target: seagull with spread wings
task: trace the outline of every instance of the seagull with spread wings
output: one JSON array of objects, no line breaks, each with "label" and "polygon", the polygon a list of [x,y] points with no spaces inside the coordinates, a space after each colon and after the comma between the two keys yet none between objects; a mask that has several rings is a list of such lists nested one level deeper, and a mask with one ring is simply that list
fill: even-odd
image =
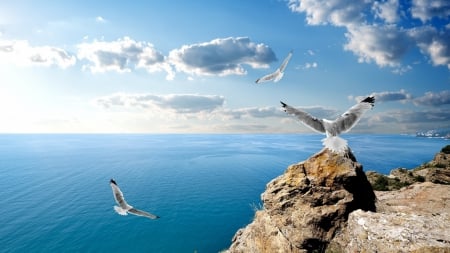
[{"label": "seagull with spread wings", "polygon": [[327,137],[323,141],[323,143],[326,147],[335,152],[342,153],[348,149],[346,141],[338,137],[339,134],[350,131],[358,122],[366,111],[373,108],[376,99],[372,96],[369,96],[364,99],[349,109],[343,114],[334,120],[323,119],[319,119],[303,111],[294,108],[280,101],[284,109],[288,114],[293,115],[306,126],[320,133],[325,133]]},{"label": "seagull with spread wings", "polygon": [[141,216],[151,219],[157,219],[160,217],[141,210],[136,209],[128,204],[125,200],[123,194],[115,181],[116,180],[111,179],[110,182],[115,200],[117,202],[118,206],[114,206],[114,210],[119,214],[122,215],[126,215],[129,213],[134,215]]},{"label": "seagull with spread wings", "polygon": [[255,82],[258,84],[263,82],[272,81],[277,82],[282,79],[283,75],[284,75],[284,71],[291,57],[292,57],[293,51],[291,50],[280,66],[280,67],[276,69],[276,71],[270,74],[269,74],[257,79]]}]

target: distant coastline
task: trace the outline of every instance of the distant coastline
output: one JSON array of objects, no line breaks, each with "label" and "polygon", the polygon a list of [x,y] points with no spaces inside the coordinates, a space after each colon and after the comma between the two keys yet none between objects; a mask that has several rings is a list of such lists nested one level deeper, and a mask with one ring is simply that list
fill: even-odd
[{"label": "distant coastline", "polygon": [[450,129],[432,129],[430,130],[416,132],[416,137],[435,138],[441,138],[450,139]]}]

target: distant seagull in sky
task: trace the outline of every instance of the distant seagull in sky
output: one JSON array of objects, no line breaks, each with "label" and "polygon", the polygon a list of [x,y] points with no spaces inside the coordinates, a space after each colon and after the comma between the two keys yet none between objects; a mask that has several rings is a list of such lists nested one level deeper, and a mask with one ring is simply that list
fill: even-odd
[{"label": "distant seagull in sky", "polygon": [[270,74],[264,76],[260,78],[255,81],[258,84],[264,82],[270,81],[277,82],[282,79],[283,75],[284,75],[284,71],[291,57],[292,57],[293,51],[291,50],[278,69],[276,69],[276,71]]},{"label": "distant seagull in sky", "polygon": [[136,209],[131,206],[126,202],[120,189],[117,185],[117,183],[112,179],[111,178],[110,182],[115,200],[119,206],[114,206],[114,210],[119,214],[122,215],[126,215],[129,213],[134,215],[146,217],[150,219],[157,219],[160,217],[144,211]]},{"label": "distant seagull in sky", "polygon": [[337,153],[343,153],[348,149],[346,140],[338,137],[339,134],[350,131],[358,122],[366,111],[373,108],[375,100],[374,96],[368,96],[360,102],[353,106],[340,116],[334,120],[320,119],[316,118],[305,112],[294,108],[280,101],[285,111],[289,114],[296,116],[298,120],[311,129],[320,133],[325,133],[327,137],[322,140],[325,147]]}]

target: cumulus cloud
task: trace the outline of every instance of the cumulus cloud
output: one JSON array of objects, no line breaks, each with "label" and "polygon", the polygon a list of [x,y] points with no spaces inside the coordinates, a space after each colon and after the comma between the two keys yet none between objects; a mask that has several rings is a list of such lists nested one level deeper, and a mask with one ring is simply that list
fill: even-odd
[{"label": "cumulus cloud", "polygon": [[372,93],[371,96],[372,94],[375,98],[377,102],[383,102],[396,101],[400,101],[411,100],[413,96],[405,90],[401,89],[400,91],[396,91],[392,92],[388,91],[376,93]]},{"label": "cumulus cloud", "polygon": [[240,119],[244,117],[261,118],[277,117],[281,117],[287,115],[278,107],[252,107],[248,108],[228,109],[226,109],[217,112],[218,116],[228,120],[229,119]]},{"label": "cumulus cloud", "polygon": [[[284,112],[281,106],[268,106],[240,108],[226,108],[225,97],[217,95],[177,94],[160,95],[148,93],[136,94],[118,93],[96,98],[91,103],[101,108],[105,109],[104,113],[110,120],[115,121],[119,124],[124,124],[123,121],[135,120],[146,124],[148,129],[154,129],[157,123],[157,129],[171,129],[177,132],[256,132],[311,132],[306,128],[298,127],[295,118],[288,115]],[[320,118],[328,118],[332,119],[336,117],[341,113],[336,110],[320,106],[311,106],[309,107],[296,107]],[[153,119],[155,123],[151,123]]]},{"label": "cumulus cloud", "polygon": [[207,42],[182,46],[181,48],[173,50],[169,53],[169,61],[179,71],[192,75],[217,75],[221,76],[230,75],[242,75],[246,73],[243,64],[247,64],[254,68],[267,68],[268,64],[276,60],[275,54],[268,45],[253,43],[248,37],[239,37],[235,38],[231,37],[229,38],[220,38]]},{"label": "cumulus cloud", "polygon": [[447,0],[413,0],[412,2],[411,13],[412,17],[420,19],[424,23],[430,20],[434,17],[445,19],[450,16],[450,2]]},{"label": "cumulus cloud", "polygon": [[433,65],[446,65],[450,70],[450,30],[446,28],[445,32],[440,32],[435,28],[428,26],[424,27],[413,29],[409,31],[410,36],[417,42],[417,45],[424,54],[429,56]]},{"label": "cumulus cloud", "polygon": [[[392,73],[403,74],[405,69],[401,64],[407,53],[418,46],[424,55],[430,58],[432,64],[436,66],[447,66],[450,70],[450,28],[442,22],[427,22],[433,19],[447,20],[450,15],[450,2],[446,0],[413,0],[410,8],[399,9],[403,7],[398,0],[374,1],[362,1],[340,0],[329,1],[325,0],[290,0],[288,5],[292,12],[306,13],[306,20],[309,25],[331,25],[345,28],[347,41],[344,45],[344,49],[353,53],[358,57],[358,61],[362,63],[374,62],[381,67],[392,67],[398,70]],[[412,23],[410,17],[422,20],[423,24],[415,27],[405,27],[402,22]]]},{"label": "cumulus cloud", "polygon": [[243,65],[248,65],[253,68],[267,68],[271,62],[277,60],[273,51],[267,45],[251,42],[249,38],[244,37],[232,38],[221,38],[201,43],[181,46],[181,48],[172,50],[167,57],[155,49],[151,43],[136,41],[128,37],[124,37],[115,41],[95,41],[82,43],[78,45],[78,58],[89,62],[82,68],[89,69],[92,73],[99,72],[113,71],[120,72],[130,72],[135,69],[142,68],[150,72],[156,72],[165,71],[167,74],[166,79],[173,80],[176,71],[198,76],[215,75],[221,76],[230,75],[242,75],[247,73]]},{"label": "cumulus cloud", "polygon": [[426,92],[423,97],[419,97],[413,100],[414,104],[419,105],[431,106],[436,107],[444,105],[450,105],[450,90],[446,90],[436,93],[430,92]]},{"label": "cumulus cloud", "polygon": [[344,46],[344,49],[352,52],[358,56],[358,62],[365,62],[369,63],[373,61],[380,66],[392,66],[390,67],[398,66],[401,59],[403,57],[410,46],[409,38],[405,32],[392,25],[381,26],[369,25],[362,25],[360,26],[352,27],[346,34],[348,41]]},{"label": "cumulus cloud", "polygon": [[138,68],[142,68],[150,72],[156,72],[165,71],[167,74],[166,78],[169,80],[173,79],[174,75],[173,71],[170,65],[167,63],[163,54],[157,51],[152,44],[145,42],[139,42],[127,37],[110,42],[102,41],[96,41],[89,43],[82,43],[78,45],[78,51],[77,55],[79,59],[83,59],[89,61],[89,63],[83,67],[86,68],[93,72],[104,72],[108,71],[129,72],[133,69]]},{"label": "cumulus cloud", "polygon": [[[119,93],[97,98],[93,101],[96,105],[107,109],[108,115],[113,119],[120,121],[124,115],[128,115],[127,119],[144,120],[148,126],[158,124],[158,128],[170,129],[178,131],[221,132],[237,131],[250,132],[311,132],[306,128],[298,127],[295,118],[288,115],[280,107],[276,106],[237,108],[226,108],[225,97],[216,95],[180,94],[159,95],[150,93],[136,94],[128,94]],[[441,105],[449,105],[450,90],[436,93],[427,92],[423,97],[414,99],[411,94],[404,90],[372,93],[380,101],[406,101],[422,104],[430,107],[422,110],[400,109],[379,112],[376,110],[364,117],[354,131],[375,132],[413,132],[431,127],[444,126],[450,124],[450,114],[447,107],[437,107]],[[319,118],[334,119],[344,111],[320,106],[301,107],[295,106]],[[155,117],[161,118],[152,123]]]},{"label": "cumulus cloud", "polygon": [[[445,90],[438,92],[426,92],[423,96],[415,97],[412,94],[402,89],[399,91],[391,91],[375,92],[370,95],[375,96],[375,102],[389,102],[394,101],[407,102],[411,102],[417,106],[425,106],[438,107],[443,106],[450,105],[450,90]],[[365,98],[367,96],[349,96],[349,100],[354,100],[358,102]]]},{"label": "cumulus cloud", "polygon": [[[245,118],[263,119],[266,118],[291,118],[282,109],[281,105],[278,107],[274,106],[258,107],[237,108],[233,109],[225,107],[225,97],[217,95],[181,94],[172,94],[162,95],[146,93],[136,94],[117,93],[106,96],[96,98],[92,101],[94,105],[107,109],[121,108],[136,109],[146,112],[149,111],[157,110],[181,114],[209,113],[211,117],[215,117],[222,120],[233,120]],[[330,108],[319,106],[309,106],[305,107],[297,107],[298,109],[303,110],[319,118],[333,118],[338,116],[341,112]]]},{"label": "cumulus cloud", "polygon": [[11,63],[27,66],[27,65],[46,66],[56,66],[62,68],[66,68],[72,66],[76,63],[76,57],[65,50],[61,48],[48,46],[32,46],[25,40],[4,40],[0,42],[0,62]]},{"label": "cumulus cloud", "polygon": [[212,95],[182,94],[157,95],[155,94],[126,94],[119,93],[94,99],[93,103],[104,108],[122,107],[152,109],[167,110],[176,113],[187,114],[191,113],[210,112],[222,107],[225,101],[224,96]]},{"label": "cumulus cloud", "polygon": [[[382,102],[400,101],[404,102],[409,101],[413,98],[412,94],[411,94],[406,91],[402,89],[398,91],[391,91],[375,92],[369,95],[375,97],[375,103]],[[358,96],[354,97],[349,95],[349,99],[358,102],[362,101],[363,99],[367,97],[368,96]]]},{"label": "cumulus cloud", "polygon": [[399,21],[399,17],[398,13],[399,7],[399,1],[397,0],[388,0],[383,2],[379,1],[376,1],[373,3],[372,10],[374,13],[375,17],[376,17],[383,20],[387,23],[394,23],[398,21]]},{"label": "cumulus cloud", "polygon": [[420,111],[404,110],[392,110],[379,113],[375,115],[369,119],[369,124],[414,124],[412,129],[417,130],[422,129],[427,127],[420,127],[428,123],[436,128],[436,123],[450,122],[450,114],[444,110],[436,109],[434,110],[424,110]]},{"label": "cumulus cloud", "polygon": [[369,4],[364,1],[340,0],[331,1],[325,0],[290,0],[288,5],[291,10],[295,12],[302,12],[306,13],[306,19],[309,25],[317,25],[330,24],[338,26],[346,26],[346,25],[358,22],[359,23],[363,21],[363,11]]}]

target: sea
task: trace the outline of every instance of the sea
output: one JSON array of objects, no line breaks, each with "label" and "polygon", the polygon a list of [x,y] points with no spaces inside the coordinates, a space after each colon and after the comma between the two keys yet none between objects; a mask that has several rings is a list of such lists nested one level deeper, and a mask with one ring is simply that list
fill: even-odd
[{"label": "sea", "polygon": [[[1,134],[0,139],[0,252],[135,252],[200,253],[219,252],[228,248],[235,233],[252,221],[255,211],[262,208],[260,197],[267,183],[284,172],[289,165],[301,162],[322,149],[322,135],[310,134]],[[387,174],[392,169],[400,167],[411,169],[431,160],[443,147],[450,144],[450,140],[439,138],[421,138],[409,135],[343,134],[358,161],[366,171],[372,170]],[[115,213],[113,207],[115,203],[109,182],[112,178],[117,182],[129,204],[139,209],[158,215],[161,219],[153,220],[131,215],[122,216]]]}]

